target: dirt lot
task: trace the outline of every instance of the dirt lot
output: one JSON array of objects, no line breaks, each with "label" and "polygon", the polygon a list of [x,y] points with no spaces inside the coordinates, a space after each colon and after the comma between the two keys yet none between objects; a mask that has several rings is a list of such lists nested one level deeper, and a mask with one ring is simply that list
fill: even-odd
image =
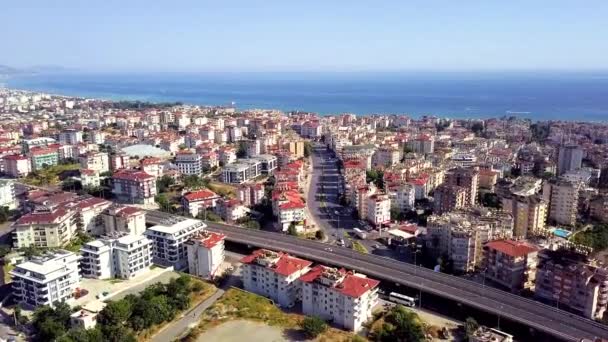
[{"label": "dirt lot", "polygon": [[250,340],[254,337],[254,340],[258,341],[279,342],[287,342],[292,340],[287,338],[282,330],[277,327],[273,327],[260,323],[242,320],[236,320],[227,322],[213,328],[200,335],[197,339],[198,342],[214,341],[231,342],[240,342]]}]

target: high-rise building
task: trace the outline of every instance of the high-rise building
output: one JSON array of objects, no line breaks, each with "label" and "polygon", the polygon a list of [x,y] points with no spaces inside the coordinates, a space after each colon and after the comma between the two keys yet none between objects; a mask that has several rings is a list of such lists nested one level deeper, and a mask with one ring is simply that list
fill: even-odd
[{"label": "high-rise building", "polygon": [[548,204],[541,196],[537,195],[527,196],[510,195],[506,197],[501,197],[501,206],[502,210],[511,214],[514,219],[514,230],[513,235],[516,237],[521,237],[525,238],[531,234],[537,234],[542,232],[545,228],[548,211]]},{"label": "high-rise building", "polygon": [[581,187],[580,183],[563,180],[554,180],[545,183],[543,186],[543,197],[549,204],[549,220],[551,220],[558,224],[575,226],[576,222],[578,209],[579,193]]},{"label": "high-rise building", "polygon": [[456,209],[460,209],[465,207],[466,201],[466,189],[462,187],[458,186],[453,186],[442,184],[435,189],[433,197],[434,197],[434,208],[433,212],[439,215]]},{"label": "high-rise building", "polygon": [[465,206],[475,206],[477,201],[478,187],[479,172],[479,168],[475,167],[471,167],[469,168],[457,168],[449,170],[445,175],[445,184],[453,186],[458,186],[462,187],[466,189],[466,197]]},{"label": "high-rise building", "polygon": [[536,268],[538,261],[537,257],[539,249],[538,247],[522,241],[510,240],[496,240],[487,243],[484,247],[483,274],[485,278],[501,285],[512,292],[517,293],[525,289],[533,289],[534,285]]},{"label": "high-rise building", "polygon": [[209,279],[214,277],[219,269],[224,260],[224,245],[225,235],[218,233],[203,231],[198,234],[193,236],[186,243],[188,258],[188,265],[189,273],[198,277]]},{"label": "high-rise building", "polygon": [[557,169],[558,175],[561,175],[571,170],[575,170],[581,168],[582,164],[583,154],[583,150],[577,145],[571,144],[567,144],[559,147]]},{"label": "high-rise building", "polygon": [[100,279],[116,278],[129,279],[149,270],[152,260],[152,241],[141,235],[132,235],[125,233],[116,233],[109,236],[105,236],[98,240],[91,241],[85,244],[81,249],[82,258],[81,263],[81,269],[84,277]]},{"label": "high-rise building", "polygon": [[185,244],[191,237],[196,235],[206,227],[203,221],[192,219],[182,219],[169,226],[167,225],[156,225],[147,229],[144,234],[154,243],[153,254],[153,261],[158,264],[168,266],[172,266],[176,269],[186,268],[188,260],[187,249]]},{"label": "high-rise building", "polygon": [[202,156],[191,152],[179,152],[176,156],[175,162],[180,172],[185,175],[199,175],[203,173],[203,169]]}]

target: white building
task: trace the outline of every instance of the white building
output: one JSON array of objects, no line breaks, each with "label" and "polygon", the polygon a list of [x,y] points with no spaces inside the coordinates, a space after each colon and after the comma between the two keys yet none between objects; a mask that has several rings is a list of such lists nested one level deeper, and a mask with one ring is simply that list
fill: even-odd
[{"label": "white building", "polygon": [[59,134],[59,142],[64,145],[75,145],[79,143],[83,142],[82,132],[78,130],[72,129],[67,129],[65,130]]},{"label": "white building", "polygon": [[188,267],[189,273],[198,277],[209,279],[214,277],[224,260],[224,245],[225,235],[217,233],[203,231],[199,234],[194,236],[189,240],[186,243],[188,258]]},{"label": "white building", "polygon": [[375,194],[366,199],[367,208],[366,217],[369,222],[375,226],[380,226],[390,222],[390,214],[391,202],[389,196],[384,194]]},{"label": "white building", "polygon": [[187,266],[187,250],[185,242],[201,231],[206,227],[205,223],[199,220],[191,219],[185,219],[175,222],[172,226],[158,225],[151,227],[145,231],[145,235],[155,244],[153,262],[162,265],[173,266],[177,269],[181,269]]},{"label": "white building", "polygon": [[281,230],[284,231],[288,231],[289,227],[292,223],[295,224],[297,232],[302,232],[304,228],[304,224],[307,217],[305,209],[306,205],[302,202],[293,201],[289,201],[278,205],[278,216],[277,214]]},{"label": "white building", "polygon": [[0,207],[5,206],[11,210],[16,209],[17,205],[15,194],[14,182],[10,180],[0,179]]},{"label": "white building", "polygon": [[395,202],[391,201],[391,205],[401,211],[404,211],[414,209],[416,196],[415,191],[415,187],[410,184],[404,184],[397,188]]},{"label": "white building", "polygon": [[68,251],[62,250],[58,250],[53,253],[47,254],[41,257],[37,257],[29,261],[19,264],[11,271],[13,294],[17,302],[27,307],[37,307],[43,305],[54,306],[54,302],[71,302],[74,297],[74,293],[80,282],[78,263],[80,256]]},{"label": "white building", "polygon": [[179,172],[185,175],[199,175],[203,173],[203,166],[202,155],[198,154],[186,152],[181,152],[176,155],[176,164],[178,168]]},{"label": "white building", "polygon": [[380,281],[368,278],[366,276],[320,265],[318,265],[298,279],[301,284],[302,311],[305,315],[316,316],[328,320],[345,328],[356,332],[361,330],[363,324],[372,318],[372,310],[378,302],[377,289]]},{"label": "white building", "polygon": [[82,231],[92,235],[99,234],[103,229],[104,224],[102,215],[102,212],[108,208],[113,203],[102,198],[94,197],[90,197],[78,202],[77,205],[79,209],[77,217],[78,219],[78,228]]},{"label": "white building", "polygon": [[93,151],[79,156],[79,163],[83,169],[87,169],[94,170],[100,173],[108,172],[110,169],[109,158],[107,153],[103,152],[93,152]]},{"label": "white building", "polygon": [[27,156],[19,155],[7,155],[2,158],[5,173],[10,176],[16,178],[26,177],[32,170],[31,161]]},{"label": "white building", "polygon": [[209,190],[205,189],[194,191],[183,195],[182,200],[182,206],[191,216],[196,217],[200,214],[204,213],[205,209],[210,208],[214,208],[217,202],[220,198],[220,196]]},{"label": "white building", "polygon": [[112,236],[108,236],[86,243],[81,249],[82,258],[81,265],[82,275],[85,277],[101,279],[116,278],[129,279],[139,274],[147,271],[151,265],[152,259],[152,242],[143,235],[130,235],[122,233]]},{"label": "white building", "polygon": [[560,147],[558,155],[558,159],[557,168],[558,175],[561,175],[569,171],[574,170],[581,168],[584,151],[577,145],[569,144]]},{"label": "white building", "polygon": [[123,232],[134,235],[140,235],[144,233],[146,229],[145,212],[135,207],[118,205],[111,206],[101,215],[104,223],[104,233],[98,235],[108,234],[112,234],[116,232]]},{"label": "white building", "polygon": [[242,265],[242,277],[245,290],[270,298],[279,305],[283,307],[292,307],[300,297],[300,288],[297,279],[309,271],[312,262],[294,257],[284,253],[260,249],[241,259]]}]

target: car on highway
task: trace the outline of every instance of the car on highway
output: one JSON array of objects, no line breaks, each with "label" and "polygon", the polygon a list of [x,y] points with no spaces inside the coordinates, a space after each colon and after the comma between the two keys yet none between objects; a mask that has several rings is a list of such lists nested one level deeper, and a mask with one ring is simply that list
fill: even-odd
[{"label": "car on highway", "polygon": [[337,245],[340,246],[344,246],[345,244],[343,239],[338,239],[337,241]]}]

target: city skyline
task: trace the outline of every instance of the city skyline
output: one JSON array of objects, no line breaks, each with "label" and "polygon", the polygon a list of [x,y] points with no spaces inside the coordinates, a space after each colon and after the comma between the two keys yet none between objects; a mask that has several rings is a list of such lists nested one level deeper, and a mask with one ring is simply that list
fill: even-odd
[{"label": "city skyline", "polygon": [[188,1],[180,4],[132,2],[126,5],[118,2],[88,2],[85,7],[79,2],[67,0],[52,6],[41,1],[6,4],[0,14],[0,28],[5,34],[5,51],[0,63],[19,68],[35,65],[55,65],[89,71],[258,71],[363,71],[454,70],[458,71],[501,70],[602,70],[608,68],[608,63],[602,58],[608,50],[602,38],[608,33],[608,28],[602,22],[608,9],[608,4],[598,1],[587,2],[585,7],[566,1],[529,3],[525,2],[490,4],[485,2],[417,4],[406,2],[387,1],[372,8],[368,3],[314,2],[298,4],[269,1],[256,3],[237,1],[230,4]]}]

